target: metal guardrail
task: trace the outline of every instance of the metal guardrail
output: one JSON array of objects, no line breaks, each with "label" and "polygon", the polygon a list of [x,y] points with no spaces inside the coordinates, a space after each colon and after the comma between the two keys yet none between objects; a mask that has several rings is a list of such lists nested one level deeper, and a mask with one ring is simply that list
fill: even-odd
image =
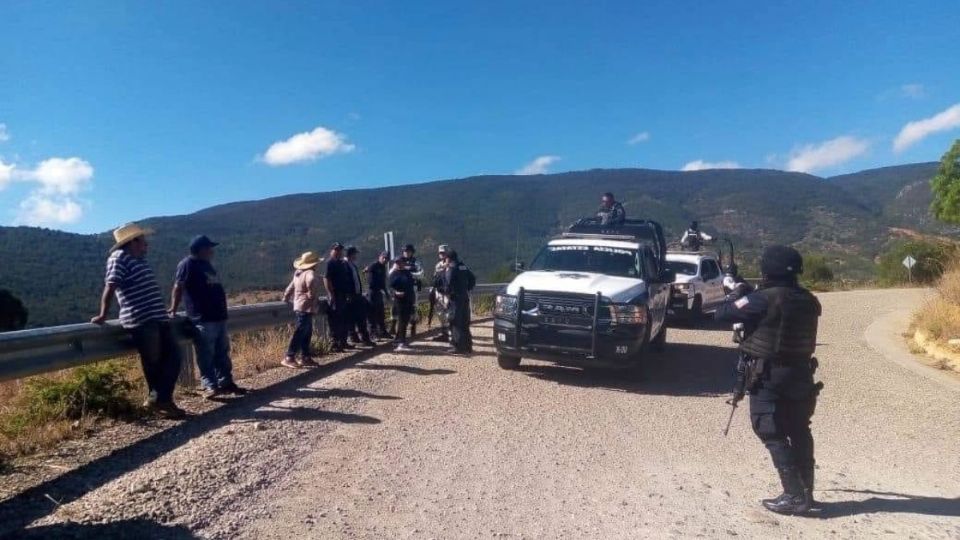
[{"label": "metal guardrail", "polygon": [[[129,333],[120,326],[118,321],[112,320],[102,326],[84,323],[0,333],[0,382],[79,366],[88,363],[115,358],[136,353]],[[232,333],[268,328],[294,323],[292,307],[282,301],[229,307],[229,328]],[[186,320],[178,319],[175,323],[185,348],[184,367],[192,375],[193,364],[192,347],[187,336]],[[494,294],[502,289],[506,284],[478,284],[472,292],[472,296]],[[321,309],[321,316],[316,318],[316,324],[325,336],[326,323],[325,310]],[[427,302],[425,293],[420,296],[420,303]]]}]

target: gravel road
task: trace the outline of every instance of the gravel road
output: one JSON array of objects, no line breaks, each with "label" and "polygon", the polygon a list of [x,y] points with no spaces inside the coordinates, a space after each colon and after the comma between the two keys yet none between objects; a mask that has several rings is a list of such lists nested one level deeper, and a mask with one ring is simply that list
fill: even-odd
[{"label": "gravel road", "polygon": [[31,529],[12,533],[14,537],[265,538],[631,538],[822,537],[960,538],[960,387],[893,361],[897,346],[870,344],[863,337],[873,322],[893,312],[907,312],[921,302],[925,292],[884,290],[823,294],[819,377],[826,385],[814,421],[819,470],[816,497],[824,503],[815,518],[779,517],[760,508],[756,500],[779,492],[767,453],[751,432],[744,406],[727,438],[720,434],[729,410],[724,404],[735,356],[728,331],[671,329],[668,350],[652,362],[643,381],[631,382],[614,373],[581,371],[528,361],[515,372],[500,371],[493,358],[489,323],[475,330],[480,354],[470,359],[445,356],[439,346],[418,343],[415,355],[370,354],[270,386],[244,400],[203,415],[66,475],[77,492],[60,505],[41,500],[66,484],[53,481],[0,504],[0,535],[10,532],[11,515]]}]

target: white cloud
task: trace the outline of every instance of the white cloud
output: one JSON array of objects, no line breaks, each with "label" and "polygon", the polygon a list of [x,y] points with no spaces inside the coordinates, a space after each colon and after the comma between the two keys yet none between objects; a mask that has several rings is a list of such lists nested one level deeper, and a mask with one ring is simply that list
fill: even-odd
[{"label": "white cloud", "polygon": [[6,164],[0,158],[0,190],[3,190],[6,186],[13,178],[13,173],[15,166],[12,164]]},{"label": "white cloud", "polygon": [[627,145],[634,145],[649,141],[651,137],[649,132],[644,131],[636,134],[627,141]]},{"label": "white cloud", "polygon": [[900,152],[927,137],[938,132],[946,131],[960,127],[960,102],[931,117],[906,123],[893,141],[893,151]]},{"label": "white cloud", "polygon": [[841,136],[820,143],[809,144],[794,148],[787,163],[786,169],[789,171],[809,173],[841,164],[866,153],[869,148],[869,141],[850,136]]},{"label": "white cloud", "polygon": [[317,126],[313,131],[296,134],[285,140],[273,143],[264,154],[262,160],[270,166],[279,166],[320,159],[339,153],[349,153],[355,149],[355,145],[346,142],[346,136],[321,126]]},{"label": "white cloud", "polygon": [[684,164],[681,170],[684,171],[695,171],[711,169],[734,169],[741,168],[740,164],[735,161],[728,161],[709,162],[702,160],[696,160]]},{"label": "white cloud", "polygon": [[926,96],[926,91],[924,85],[917,83],[911,83],[907,84],[901,85],[900,90],[903,97],[914,99],[920,99]]},{"label": "white cloud", "polygon": [[513,173],[519,175],[535,175],[547,173],[550,166],[561,159],[559,156],[551,155],[543,155],[536,158]]},{"label": "white cloud", "polygon": [[55,157],[42,161],[35,169],[21,173],[25,179],[36,181],[41,185],[40,192],[45,195],[54,194],[66,195],[75,194],[87,187],[94,174],[93,167],[86,161],[77,157],[65,158]]},{"label": "white cloud", "polygon": [[59,196],[50,196],[34,193],[19,204],[19,212],[15,220],[15,224],[33,226],[53,226],[69,224],[77,222],[83,216],[83,210],[80,204],[72,198]]},{"label": "white cloud", "polygon": [[90,163],[78,157],[64,158],[55,157],[44,160],[32,169],[22,169],[13,164],[6,164],[0,161],[0,190],[7,183],[14,181],[34,184],[34,188],[20,204],[14,223],[18,225],[41,226],[59,226],[77,222],[83,216],[83,206],[74,196],[88,188],[93,177],[94,170]]},{"label": "white cloud", "polygon": [[4,142],[9,141],[11,137],[8,130],[6,123],[0,123],[0,142]]}]

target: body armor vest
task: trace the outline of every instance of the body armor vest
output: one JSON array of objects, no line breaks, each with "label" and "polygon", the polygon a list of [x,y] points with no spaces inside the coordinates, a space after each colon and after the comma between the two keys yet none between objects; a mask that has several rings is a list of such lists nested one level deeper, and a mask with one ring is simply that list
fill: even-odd
[{"label": "body armor vest", "polygon": [[768,307],[766,313],[757,326],[742,342],[741,349],[744,353],[757,358],[787,362],[808,360],[815,353],[818,322],[821,311],[820,303],[812,293],[799,287],[777,286],[756,291],[768,299]]}]

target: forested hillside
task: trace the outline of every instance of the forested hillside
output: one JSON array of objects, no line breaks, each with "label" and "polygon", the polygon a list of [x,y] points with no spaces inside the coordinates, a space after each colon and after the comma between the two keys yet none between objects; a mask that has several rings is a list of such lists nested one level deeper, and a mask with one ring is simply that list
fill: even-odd
[{"label": "forested hillside", "polygon": [[[624,204],[630,216],[661,220],[671,238],[678,237],[689,221],[697,218],[706,231],[732,238],[748,260],[766,243],[785,242],[829,256],[841,264],[840,273],[862,277],[871,274],[874,257],[890,237],[889,226],[946,232],[928,216],[929,190],[926,181],[936,168],[932,163],[865,171],[830,179],[772,170],[714,170],[683,172],[634,169],[596,170],[532,176],[487,176],[377,189],[290,195],[266,200],[226,204],[183,216],[144,219],[143,223],[156,230],[149,257],[163,282],[168,281],[191,236],[202,233],[222,242],[216,263],[230,291],[283,287],[289,277],[291,261],[303,250],[325,250],[334,239],[361,247],[367,260],[382,247],[382,233],[394,230],[398,246],[412,241],[431,262],[438,243],[454,245],[483,279],[512,263],[519,233],[520,257],[529,261],[544,240],[581,215],[593,213],[603,191],[613,191]],[[110,236],[73,234],[29,228],[0,228],[0,288],[7,288],[24,300],[31,312],[31,325],[82,321],[95,310]]]}]

